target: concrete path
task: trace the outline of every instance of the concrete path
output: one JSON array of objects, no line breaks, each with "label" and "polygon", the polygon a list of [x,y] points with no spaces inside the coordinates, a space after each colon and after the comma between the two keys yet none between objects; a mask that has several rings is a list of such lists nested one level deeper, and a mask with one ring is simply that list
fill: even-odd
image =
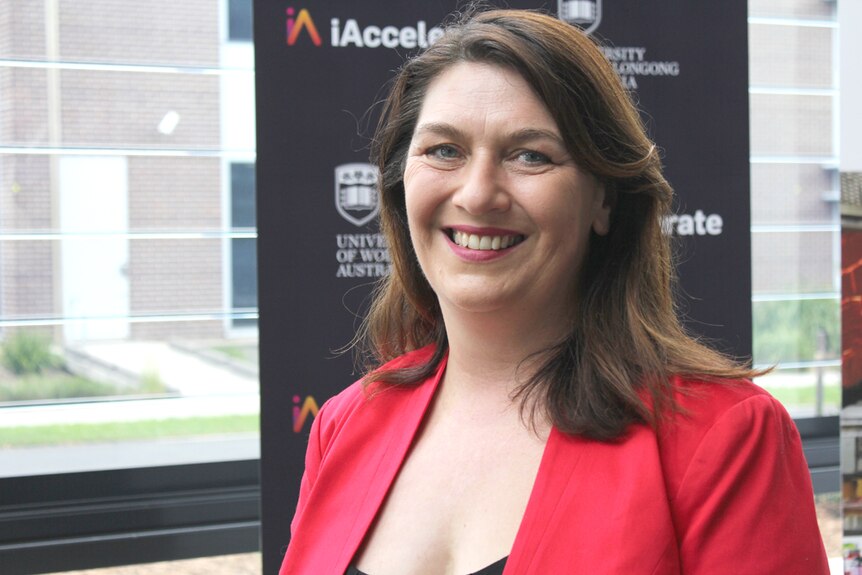
[{"label": "concrete path", "polygon": [[238,392],[258,393],[258,380],[255,374],[231,368],[227,356],[224,362],[218,363],[164,342],[152,342],[120,341],[118,342],[97,342],[76,346],[76,351],[83,353],[104,364],[114,366],[127,373],[133,374],[139,377],[147,375],[156,376],[169,388],[185,396],[222,394],[234,394]]},{"label": "concrete path", "polygon": [[136,379],[148,374],[158,377],[176,397],[158,398],[132,398],[120,396],[104,400],[63,403],[13,404],[0,408],[0,428],[5,427],[66,423],[102,423],[107,422],[258,413],[259,409],[259,381],[253,371],[231,368],[230,361],[218,363],[163,342],[123,342],[89,343],[75,348],[76,355],[91,357],[94,362]]},{"label": "concrete path", "polygon": [[104,401],[11,406],[0,408],[0,428],[55,424],[118,422],[208,416],[254,414],[259,412],[259,397],[256,393],[239,393],[202,396],[150,399],[113,399]]}]

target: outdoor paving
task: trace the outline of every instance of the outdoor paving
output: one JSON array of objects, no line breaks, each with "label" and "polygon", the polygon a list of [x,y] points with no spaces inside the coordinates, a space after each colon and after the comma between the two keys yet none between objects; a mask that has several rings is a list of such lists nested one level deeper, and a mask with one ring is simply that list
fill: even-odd
[{"label": "outdoor paving", "polygon": [[117,342],[92,342],[79,346],[78,350],[95,359],[138,376],[154,373],[170,389],[184,396],[231,394],[239,392],[258,392],[258,378],[256,374],[229,368],[232,363],[227,359],[221,363],[213,361],[213,353],[208,356],[192,353],[187,349],[181,349],[167,342],[153,341],[121,341]]},{"label": "outdoor paving", "polygon": [[162,562],[98,569],[65,572],[65,575],[262,575],[261,553],[251,553],[201,558],[169,562]]}]

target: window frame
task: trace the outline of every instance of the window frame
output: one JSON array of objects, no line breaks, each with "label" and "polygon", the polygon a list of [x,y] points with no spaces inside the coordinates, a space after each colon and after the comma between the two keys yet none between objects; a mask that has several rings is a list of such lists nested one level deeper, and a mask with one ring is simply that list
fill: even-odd
[{"label": "window frame", "polygon": [[260,549],[260,482],[259,459],[237,461],[18,477],[0,479],[0,570],[6,575],[54,572],[256,551]]}]

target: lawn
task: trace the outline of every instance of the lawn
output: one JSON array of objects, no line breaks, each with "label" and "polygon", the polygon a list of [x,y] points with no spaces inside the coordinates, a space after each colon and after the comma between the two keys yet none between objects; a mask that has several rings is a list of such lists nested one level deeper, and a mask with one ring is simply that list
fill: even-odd
[{"label": "lawn", "polygon": [[[789,387],[774,387],[764,386],[764,389],[785,405],[792,406],[814,405],[816,402],[816,387],[812,385],[811,386]],[[837,385],[824,386],[823,393],[823,399],[824,405],[841,406],[841,388]]]},{"label": "lawn", "polygon": [[225,416],[201,417],[87,424],[86,423],[30,426],[4,428],[0,427],[0,448],[111,442],[133,440],[146,440],[240,433],[253,433],[259,431],[259,415],[226,415]]}]

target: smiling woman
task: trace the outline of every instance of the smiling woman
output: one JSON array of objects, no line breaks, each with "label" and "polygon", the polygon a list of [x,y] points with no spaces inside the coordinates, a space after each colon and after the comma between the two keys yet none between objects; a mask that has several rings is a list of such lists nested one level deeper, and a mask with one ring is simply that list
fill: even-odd
[{"label": "smiling woman", "polygon": [[673,306],[673,265],[662,225],[673,195],[657,155],[625,90],[596,45],[578,30],[552,17],[524,11],[491,11],[465,16],[424,52],[405,64],[394,81],[374,143],[373,155],[381,171],[381,224],[392,254],[393,271],[379,288],[363,334],[376,361],[364,378],[322,406],[311,431],[299,501],[281,573],[414,574],[643,573],[647,574],[766,573],[827,574],[828,570],[814,512],[811,484],[795,426],[777,401],[745,379],[757,373],[702,345],[684,332]]}]

